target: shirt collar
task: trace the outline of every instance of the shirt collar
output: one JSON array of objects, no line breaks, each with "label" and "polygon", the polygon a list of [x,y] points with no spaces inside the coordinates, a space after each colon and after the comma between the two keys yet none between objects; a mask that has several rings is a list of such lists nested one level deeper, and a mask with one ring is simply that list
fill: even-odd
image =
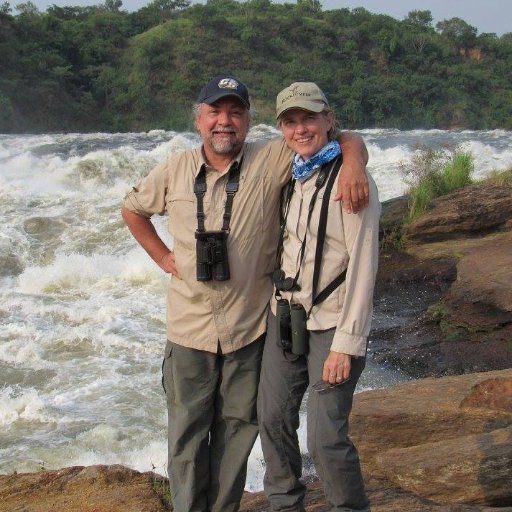
[{"label": "shirt collar", "polygon": [[[204,154],[203,146],[202,144],[199,153],[199,159],[197,168],[195,174],[196,177],[204,164],[207,172],[213,169],[206,161]],[[222,176],[227,174],[232,165],[235,161],[240,164],[244,153],[246,143],[244,142],[241,150],[234,159],[230,161],[223,171],[218,174]]]}]

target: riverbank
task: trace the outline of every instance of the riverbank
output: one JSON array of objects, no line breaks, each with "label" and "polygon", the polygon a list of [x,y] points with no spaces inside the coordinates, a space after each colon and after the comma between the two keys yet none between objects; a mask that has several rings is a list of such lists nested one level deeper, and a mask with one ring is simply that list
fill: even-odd
[{"label": "riverbank", "polygon": [[[512,369],[499,371],[417,380],[386,389],[364,392],[356,395],[351,420],[351,429],[360,453],[368,492],[373,512],[503,512],[512,510],[512,411]],[[62,470],[0,476],[0,512],[164,512],[172,510],[165,480],[153,473],[140,473],[122,466],[68,467]],[[306,501],[306,512],[325,512],[329,511],[319,482],[309,483]],[[270,510],[264,493],[244,493],[241,512],[261,512]]]},{"label": "riverbank", "polygon": [[384,203],[380,237],[401,233],[403,247],[399,250],[386,250],[381,255],[375,298],[378,310],[389,313],[384,319],[376,318],[371,336],[371,353],[376,362],[399,368],[415,378],[480,372],[512,367],[512,184],[487,180],[436,199],[427,212],[409,226],[403,226],[406,204],[406,198],[394,199]]},{"label": "riverbank", "polygon": [[[403,370],[418,380],[385,389],[356,394],[351,423],[352,435],[359,449],[373,512],[503,512],[512,510],[512,316],[512,187],[488,182],[469,187],[435,201],[427,213],[403,231],[404,245],[398,250],[387,250],[382,255],[376,292],[380,312],[371,335],[370,353],[374,360]],[[154,473],[140,473],[121,466],[88,466],[26,474],[0,476],[0,512],[24,511],[29,512],[156,512],[172,510],[166,500],[165,483]],[[405,200],[399,199],[384,203],[383,235],[401,229]],[[319,482],[308,484],[307,512],[328,511]],[[242,511],[268,511],[268,503],[262,493],[244,495]]]}]

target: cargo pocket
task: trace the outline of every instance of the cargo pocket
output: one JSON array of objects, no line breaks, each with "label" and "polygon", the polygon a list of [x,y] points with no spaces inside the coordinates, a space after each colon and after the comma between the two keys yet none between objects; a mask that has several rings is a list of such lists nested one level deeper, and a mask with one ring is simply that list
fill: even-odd
[{"label": "cargo pocket", "polygon": [[172,342],[168,341],[167,342],[165,349],[164,356],[162,364],[162,378],[161,376],[162,386],[165,394],[167,394],[167,392],[165,384],[165,372],[171,372],[171,368],[170,367],[166,369],[166,365],[169,365],[172,352],[173,346]]}]

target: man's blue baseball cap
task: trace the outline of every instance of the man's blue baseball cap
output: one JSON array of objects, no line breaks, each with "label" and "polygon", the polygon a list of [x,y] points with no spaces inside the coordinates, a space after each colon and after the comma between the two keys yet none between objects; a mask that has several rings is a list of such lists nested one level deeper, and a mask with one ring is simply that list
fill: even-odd
[{"label": "man's blue baseball cap", "polygon": [[236,77],[229,75],[218,75],[210,80],[201,90],[197,99],[197,103],[202,103],[211,104],[222,98],[231,96],[240,100],[247,109],[250,109],[249,93],[246,86]]}]

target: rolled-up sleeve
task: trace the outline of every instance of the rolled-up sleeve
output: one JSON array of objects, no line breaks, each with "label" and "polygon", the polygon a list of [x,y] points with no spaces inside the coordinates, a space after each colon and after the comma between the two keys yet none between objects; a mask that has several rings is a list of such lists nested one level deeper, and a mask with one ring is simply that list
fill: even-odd
[{"label": "rolled-up sleeve", "polygon": [[331,350],[356,356],[365,356],[367,347],[367,339],[370,329],[373,310],[373,296],[379,256],[378,244],[379,222],[381,207],[378,197],[378,192],[374,182],[370,178],[370,202],[367,208],[356,214],[349,214],[343,211],[343,220],[345,240],[349,256],[345,285],[345,295],[332,344]]},{"label": "rolled-up sleeve", "polygon": [[152,169],[148,175],[144,178],[125,195],[123,202],[123,206],[129,210],[142,216],[149,218],[154,214],[164,215],[166,208],[166,201],[169,179],[169,159],[167,159]]}]

